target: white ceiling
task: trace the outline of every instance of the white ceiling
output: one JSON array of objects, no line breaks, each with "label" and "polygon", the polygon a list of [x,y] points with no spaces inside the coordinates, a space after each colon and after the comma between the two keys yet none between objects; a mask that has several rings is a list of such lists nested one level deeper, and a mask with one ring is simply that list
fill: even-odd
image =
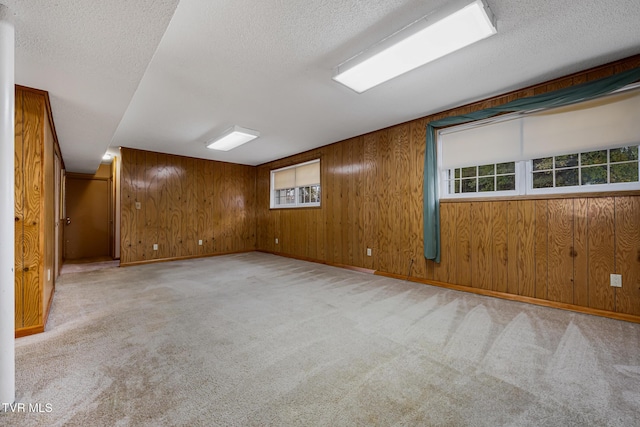
[{"label": "white ceiling", "polygon": [[[331,80],[333,67],[443,4],[446,0],[399,0],[377,1],[347,0],[135,0],[28,0],[0,0],[14,12],[16,24],[16,83],[49,91],[64,161],[70,172],[94,172],[104,152],[122,146],[255,165],[423,116],[476,100],[640,53],[640,3],[636,0],[487,0],[497,20],[499,34],[359,95]],[[205,150],[204,143],[234,124],[261,131],[261,138],[228,152]]]}]

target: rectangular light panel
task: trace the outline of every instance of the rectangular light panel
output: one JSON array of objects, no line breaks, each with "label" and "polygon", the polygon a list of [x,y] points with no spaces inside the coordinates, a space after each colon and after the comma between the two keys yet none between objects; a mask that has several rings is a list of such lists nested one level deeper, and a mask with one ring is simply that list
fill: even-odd
[{"label": "rectangular light panel", "polygon": [[228,151],[239,146],[259,137],[261,133],[235,125],[227,130],[219,137],[206,143],[206,148],[223,151]]},{"label": "rectangular light panel", "polygon": [[373,47],[340,65],[333,79],[360,93],[418,67],[497,33],[491,12],[481,0],[476,0],[471,3],[467,2],[451,13],[444,16],[442,12],[428,15],[382,41]]}]

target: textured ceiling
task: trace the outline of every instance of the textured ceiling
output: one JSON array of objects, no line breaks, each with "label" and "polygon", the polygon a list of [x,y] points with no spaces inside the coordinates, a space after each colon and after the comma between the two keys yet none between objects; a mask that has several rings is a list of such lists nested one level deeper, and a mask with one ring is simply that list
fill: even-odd
[{"label": "textured ceiling", "polygon": [[[49,91],[66,168],[73,171],[93,172],[106,148],[129,147],[255,165],[423,116],[461,104],[640,53],[640,5],[637,0],[487,0],[497,20],[499,34],[358,95],[331,80],[333,67],[446,2],[442,0],[391,0],[387,1],[329,0],[300,1],[264,0],[190,0],[176,1],[18,1],[0,0],[15,11],[17,37],[16,82]],[[227,153],[204,149],[204,142],[235,124],[261,131],[262,137]]]}]

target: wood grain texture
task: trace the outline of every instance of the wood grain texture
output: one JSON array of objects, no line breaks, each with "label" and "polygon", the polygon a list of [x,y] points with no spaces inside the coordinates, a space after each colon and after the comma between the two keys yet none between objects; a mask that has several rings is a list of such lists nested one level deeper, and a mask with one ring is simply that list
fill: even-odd
[{"label": "wood grain texture", "polygon": [[548,200],[539,200],[535,202],[535,274],[535,298],[547,299],[548,285]]},{"label": "wood grain texture", "polygon": [[615,289],[616,297],[615,312],[634,315],[640,315],[640,197],[616,197],[615,202],[615,226],[616,236],[615,247],[616,259],[616,273],[622,275],[622,288]]},{"label": "wood grain texture", "polygon": [[603,310],[614,311],[615,307],[615,291],[610,285],[610,274],[615,271],[615,247],[614,198],[599,198],[597,199],[589,199],[588,210],[588,229],[587,236],[589,273],[588,271],[589,307]]},{"label": "wood grain texture", "polygon": [[456,284],[467,286],[472,286],[472,261],[471,222],[471,204],[455,204],[456,214],[456,222],[455,226],[456,232],[456,256],[457,260],[456,279]]},{"label": "wood grain texture", "polygon": [[507,292],[508,286],[508,268],[509,262],[508,239],[508,202],[491,202],[491,213],[492,237],[493,241],[491,245],[492,250],[491,254],[493,270],[492,275],[492,285],[491,290],[502,292]]},{"label": "wood grain texture", "polygon": [[519,280],[518,267],[520,258],[519,247],[518,220],[518,202],[509,200],[507,214],[508,220],[507,227],[508,253],[507,257],[508,261],[506,292],[510,294],[519,295]]},{"label": "wood grain texture", "polygon": [[[148,260],[162,260],[237,251],[251,250],[255,248],[256,229],[255,214],[255,168],[251,167],[123,148],[122,153],[121,187],[122,212],[121,219],[121,264],[125,265]],[[140,202],[140,209],[136,209],[135,201]],[[153,244],[158,244],[158,251],[153,250]],[[199,240],[203,241],[202,245],[197,244]]]},{"label": "wood grain texture", "polygon": [[456,228],[456,205],[450,203],[440,204],[441,236],[441,262],[434,265],[433,277],[436,281],[448,283],[458,283],[456,272],[457,251]]},{"label": "wood grain texture", "polygon": [[23,269],[24,259],[23,248],[24,250],[24,206],[25,188],[24,165],[24,146],[23,129],[24,121],[23,92],[17,90],[15,96],[16,103],[15,116],[15,136],[14,155],[15,173],[14,177],[15,183],[15,192],[14,196],[15,210],[15,242],[14,246],[15,256],[15,325],[16,329],[24,327],[24,273]]},{"label": "wood grain texture", "polygon": [[55,173],[54,153],[58,148],[57,138],[51,115],[48,94],[42,91],[23,87],[16,87],[14,172],[15,184],[14,190],[15,216],[15,239],[13,243],[15,251],[15,325],[18,335],[22,335],[40,332],[44,329],[46,318],[54,292],[56,279],[55,262],[56,251],[55,244],[56,222],[54,178]]},{"label": "wood grain texture", "polygon": [[574,217],[573,200],[549,200],[548,205],[548,231],[547,235],[548,243],[548,294],[546,300],[574,304],[574,291],[573,287],[574,279]]},{"label": "wood grain texture", "polygon": [[574,304],[581,306],[587,307],[589,299],[588,282],[588,245],[587,241],[588,233],[588,198],[574,199],[574,209],[573,213],[574,219],[574,258],[573,262]]},{"label": "wood grain texture", "polygon": [[536,232],[535,211],[536,206],[534,201],[518,201],[518,222],[517,226],[518,242],[518,252],[519,256],[518,263],[518,295],[529,297],[535,297],[536,281],[536,271],[535,232]]},{"label": "wood grain texture", "polygon": [[492,260],[493,250],[493,243],[492,239],[493,229],[492,207],[490,202],[483,202],[481,203],[471,203],[471,254],[472,278],[471,283],[473,287],[489,290],[492,290],[493,280],[493,264]]},{"label": "wood grain texture", "polygon": [[44,256],[41,238],[42,217],[41,200],[44,196],[42,191],[43,181],[43,160],[44,116],[44,98],[32,92],[25,92],[23,96],[23,106],[24,110],[23,125],[23,168],[25,180],[24,208],[23,261],[23,308],[24,327],[34,326],[42,323],[42,303],[43,289],[42,276],[40,272]]}]

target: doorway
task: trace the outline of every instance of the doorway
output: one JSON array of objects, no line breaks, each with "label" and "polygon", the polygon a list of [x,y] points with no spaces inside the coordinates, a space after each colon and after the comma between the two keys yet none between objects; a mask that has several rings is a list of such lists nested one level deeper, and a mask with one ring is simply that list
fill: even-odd
[{"label": "doorway", "polygon": [[65,261],[92,259],[90,260],[110,259],[110,175],[101,176],[99,168],[97,175],[67,174],[66,183],[66,212],[64,240],[64,249]]}]

